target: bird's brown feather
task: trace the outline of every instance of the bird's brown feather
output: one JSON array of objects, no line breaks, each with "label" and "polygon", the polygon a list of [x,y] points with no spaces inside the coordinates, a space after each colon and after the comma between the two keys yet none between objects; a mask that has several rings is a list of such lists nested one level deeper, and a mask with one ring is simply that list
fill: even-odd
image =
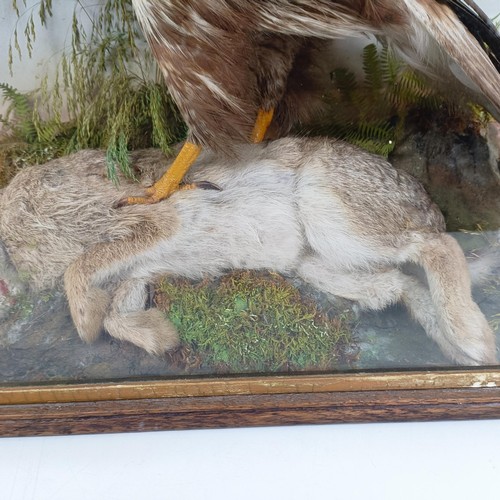
[{"label": "bird's brown feather", "polygon": [[[231,150],[231,143],[248,140],[259,109],[276,108],[275,127],[282,132],[288,130],[293,122],[302,119],[304,115],[317,113],[320,80],[309,63],[318,57],[326,57],[328,50],[322,46],[323,41],[366,33],[385,38],[410,64],[435,77],[443,79],[454,76],[456,68],[466,76],[462,80],[478,94],[493,113],[500,118],[500,76],[481,46],[446,3],[460,3],[457,0],[284,0],[132,0],[135,10],[172,95],[189,127],[191,142],[225,151]],[[469,8],[471,16],[477,15]]]}]

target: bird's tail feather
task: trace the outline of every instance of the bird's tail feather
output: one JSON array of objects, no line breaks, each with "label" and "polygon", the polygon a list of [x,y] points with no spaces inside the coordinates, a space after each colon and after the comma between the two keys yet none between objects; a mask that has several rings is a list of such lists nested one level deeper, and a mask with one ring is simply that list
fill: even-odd
[{"label": "bird's tail feather", "polygon": [[467,28],[480,44],[486,52],[496,69],[500,72],[500,33],[493,23],[484,12],[480,9],[476,3],[471,0],[448,0],[447,4],[455,13],[460,20]]},{"label": "bird's tail feather", "polygon": [[266,4],[259,10],[260,26],[270,31],[289,35],[306,36],[323,39],[332,39],[369,34],[385,39],[408,64],[431,77],[447,81],[448,77],[454,77],[471,90],[496,118],[500,120],[500,34],[482,11],[470,0],[404,0],[397,2],[390,0],[368,0],[347,2],[343,0],[317,0],[312,8],[303,0],[295,2],[278,2],[271,5],[281,5],[282,9],[272,9]]},{"label": "bird's tail feather", "polygon": [[[444,3],[426,0],[404,0],[408,11],[410,30],[405,39],[401,37],[395,37],[394,44],[410,59],[415,56],[416,60],[409,60],[410,64],[417,65],[419,61],[430,61],[430,66],[423,72],[432,72],[433,63],[444,63],[455,76],[465,85],[477,93],[483,95],[487,102],[483,103],[496,118],[500,120],[500,74],[495,64],[500,60],[500,35],[493,25],[485,21],[482,14],[474,11],[462,1],[455,0]],[[437,48],[437,54],[432,55],[433,47]]]}]

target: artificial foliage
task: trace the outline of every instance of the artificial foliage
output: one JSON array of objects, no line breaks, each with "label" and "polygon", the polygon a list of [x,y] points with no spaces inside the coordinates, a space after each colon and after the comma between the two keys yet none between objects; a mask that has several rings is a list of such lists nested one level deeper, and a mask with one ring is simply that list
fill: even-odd
[{"label": "artificial foliage", "polygon": [[[1,119],[10,131],[11,142],[25,143],[24,151],[29,159],[45,160],[85,148],[107,148],[109,173],[114,178],[116,165],[128,172],[128,150],[152,146],[168,152],[171,145],[185,137],[185,128],[151,57],[136,23],[130,0],[104,0],[96,5],[76,0],[72,21],[70,43],[62,54],[53,78],[44,77],[39,89],[23,100],[16,90],[4,85],[0,88],[10,104],[10,113]],[[42,27],[46,27],[49,16],[56,16],[52,0],[42,0],[27,14],[21,15],[20,0],[13,0],[12,6],[21,17],[12,37],[9,53],[9,65],[12,69],[13,57],[30,57],[36,48],[36,15]],[[24,32],[25,48],[20,45],[18,32],[24,19]],[[18,156],[23,156],[23,148],[17,148]],[[9,149],[4,139],[1,149]],[[90,27],[82,22],[90,19]],[[29,101],[30,109],[25,108]]]},{"label": "artificial foliage", "polygon": [[344,68],[334,68],[331,73],[332,87],[325,97],[329,111],[320,124],[313,127],[311,132],[334,136],[348,141],[376,154],[387,156],[391,153],[405,133],[408,120],[418,112],[422,115],[433,116],[445,122],[456,122],[458,116],[462,123],[487,119],[484,112],[468,102],[465,95],[458,93],[446,93],[436,86],[430,85],[426,78],[397,60],[387,47],[369,43],[362,51],[363,79],[359,80],[353,72]]}]

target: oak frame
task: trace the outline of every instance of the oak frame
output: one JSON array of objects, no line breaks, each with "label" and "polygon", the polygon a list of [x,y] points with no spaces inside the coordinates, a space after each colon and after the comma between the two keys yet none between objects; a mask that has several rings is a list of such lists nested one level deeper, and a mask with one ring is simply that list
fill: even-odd
[{"label": "oak frame", "polygon": [[85,434],[107,432],[116,432],[306,424],[482,419],[500,418],[500,368],[427,371],[369,372],[309,375],[188,378],[162,380],[28,386],[0,386],[0,436],[19,436]]}]

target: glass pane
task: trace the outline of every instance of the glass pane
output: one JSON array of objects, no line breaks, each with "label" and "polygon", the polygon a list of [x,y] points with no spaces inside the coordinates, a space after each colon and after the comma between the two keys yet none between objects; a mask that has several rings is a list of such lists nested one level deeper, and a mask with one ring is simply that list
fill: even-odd
[{"label": "glass pane", "polygon": [[[90,150],[22,170],[3,193],[1,230],[3,241],[1,377],[4,382],[87,380],[180,374],[350,370],[451,366],[455,361],[467,365],[494,363],[494,348],[488,336],[496,332],[499,301],[497,232],[464,231],[450,235],[438,233],[441,215],[415,180],[359,148],[327,139],[288,138],[264,145],[241,146],[241,161],[228,164],[204,154],[189,175],[216,183],[222,190],[202,189],[181,191],[159,204],[112,208],[117,199],[139,187],[123,178],[119,188],[105,178],[105,153]],[[159,150],[133,153],[134,164],[164,168]],[[84,344],[73,326],[62,283],[65,274],[67,291],[82,338],[96,341]],[[463,253],[457,240],[468,256],[474,285],[474,297],[483,314],[469,297],[470,282]],[[177,346],[177,329],[182,347],[167,357],[163,352]]]},{"label": "glass pane", "polygon": [[[12,112],[4,115],[0,149],[0,323],[0,384],[21,384],[229,374],[329,372],[496,365],[500,323],[500,144],[499,105],[492,90],[500,78],[487,40],[472,54],[446,53],[446,26],[432,24],[421,29],[438,45],[443,32],[438,58],[415,63],[416,47],[401,44],[400,28],[384,32],[397,48],[394,52],[372,37],[339,39],[322,29],[313,38],[289,36],[284,27],[238,29],[231,39],[240,50],[252,43],[262,75],[235,49],[224,55],[227,65],[198,63],[197,69],[229,77],[235,53],[263,95],[281,84],[283,92],[273,102],[274,117],[264,143],[243,143],[231,129],[258,116],[264,121],[254,128],[254,138],[266,130],[263,96],[251,117],[229,116],[228,101],[217,101],[221,111],[209,132],[222,138],[220,143],[203,148],[178,191],[156,204],[123,203],[129,197],[143,196],[176,157],[188,132],[191,143],[180,157],[196,157],[200,144],[213,145],[200,124],[215,113],[210,105],[193,121],[181,96],[196,83],[157,82],[153,59],[145,56],[149,49],[133,18],[131,2],[124,2],[124,11],[102,18],[98,6],[88,14],[106,20],[130,16],[131,24],[116,22],[102,28],[114,33],[105,43],[118,43],[137,35],[137,45],[108,47],[99,59],[94,31],[77,59],[65,58],[58,70],[67,94],[61,99],[61,88],[44,89],[36,105],[14,85],[0,84]],[[264,52],[290,66],[283,80],[269,76],[278,67],[265,59]],[[200,114],[207,96],[194,91],[190,103]],[[251,85],[238,90],[242,103],[254,91]],[[55,26],[65,20],[41,11]],[[176,99],[187,126],[181,120],[167,88]],[[13,64],[24,80],[27,65]],[[481,62],[481,79],[474,68]],[[18,19],[13,10],[6,19]]]}]

